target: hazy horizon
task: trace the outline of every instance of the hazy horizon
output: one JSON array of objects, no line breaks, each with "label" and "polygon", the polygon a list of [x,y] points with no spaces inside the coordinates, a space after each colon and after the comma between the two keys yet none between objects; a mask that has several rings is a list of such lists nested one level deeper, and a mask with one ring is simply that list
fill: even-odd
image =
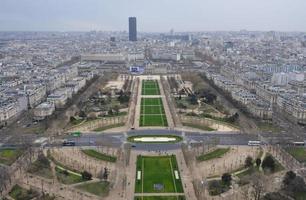
[{"label": "hazy horizon", "polygon": [[128,31],[128,17],[133,16],[137,17],[137,28],[139,32],[167,32],[171,29],[177,32],[216,31],[237,31],[245,29],[251,31],[270,31],[293,32],[306,32],[306,24],[303,19],[306,19],[306,1],[302,0],[256,0],[258,1],[244,0],[166,0],[145,1],[141,0],[113,0],[109,1],[105,0],[46,0],[42,1],[38,0],[2,0],[0,10],[0,31],[90,31],[94,30],[99,31]]}]

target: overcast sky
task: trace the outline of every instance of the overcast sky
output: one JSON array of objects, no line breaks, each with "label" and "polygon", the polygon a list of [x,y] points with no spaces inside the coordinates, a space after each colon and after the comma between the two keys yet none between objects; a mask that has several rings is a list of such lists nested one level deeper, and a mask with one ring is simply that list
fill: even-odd
[{"label": "overcast sky", "polygon": [[0,31],[81,31],[100,30],[107,31],[128,30],[128,16],[137,16],[138,30],[148,32],[167,32],[172,28],[176,31],[204,31],[227,30],[242,30],[240,29],[271,31],[269,30],[288,31],[306,31],[306,0],[0,0]]}]

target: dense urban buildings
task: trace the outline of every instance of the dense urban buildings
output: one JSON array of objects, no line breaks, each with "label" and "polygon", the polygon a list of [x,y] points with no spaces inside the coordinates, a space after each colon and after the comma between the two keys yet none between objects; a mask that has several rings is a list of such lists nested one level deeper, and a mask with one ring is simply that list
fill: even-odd
[{"label": "dense urban buildings", "polygon": [[129,34],[125,31],[55,32],[0,32],[0,199],[4,199],[131,200],[199,200],[209,199],[230,200],[306,199],[305,175],[306,151],[306,33],[301,32],[251,31],[182,32],[156,33],[139,32],[139,41],[137,37],[136,17],[130,17],[129,22]]}]

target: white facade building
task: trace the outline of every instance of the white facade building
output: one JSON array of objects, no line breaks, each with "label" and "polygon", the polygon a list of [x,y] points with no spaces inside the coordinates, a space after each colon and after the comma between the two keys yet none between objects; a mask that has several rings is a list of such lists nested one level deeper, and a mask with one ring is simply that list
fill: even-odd
[{"label": "white facade building", "polygon": [[47,116],[51,116],[55,110],[55,106],[53,102],[44,102],[40,104],[34,109],[34,119],[38,120],[42,120],[46,118]]}]

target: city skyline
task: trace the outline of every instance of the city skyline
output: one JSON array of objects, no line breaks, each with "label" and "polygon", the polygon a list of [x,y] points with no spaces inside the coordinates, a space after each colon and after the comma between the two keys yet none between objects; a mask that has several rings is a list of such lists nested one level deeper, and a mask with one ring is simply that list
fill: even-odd
[{"label": "city skyline", "polygon": [[83,200],[199,200],[208,199],[229,200],[306,199],[306,23],[305,0],[158,0],[152,1],[130,0],[1,0],[0,13],[0,199]]},{"label": "city skyline", "polygon": [[58,0],[52,1],[48,0],[41,2],[34,0],[19,1],[15,0],[3,0],[0,10],[0,31],[89,31],[93,30],[102,31],[128,31],[128,25],[125,20],[130,16],[135,16],[138,20],[139,32],[168,32],[171,28],[178,32],[193,31],[236,31],[244,29],[252,31],[267,31],[306,32],[306,25],[303,21],[306,17],[304,10],[306,6],[306,2],[301,0],[297,0],[293,2],[288,0],[272,0],[268,2],[262,0],[258,1],[249,1],[235,0],[228,2],[224,0],[210,1],[200,1],[196,0],[186,1],[180,0],[178,1],[170,0],[166,2],[159,0],[152,2],[143,2],[139,0],[127,1],[120,0],[110,1],[100,1],[96,0],[86,1]]}]

